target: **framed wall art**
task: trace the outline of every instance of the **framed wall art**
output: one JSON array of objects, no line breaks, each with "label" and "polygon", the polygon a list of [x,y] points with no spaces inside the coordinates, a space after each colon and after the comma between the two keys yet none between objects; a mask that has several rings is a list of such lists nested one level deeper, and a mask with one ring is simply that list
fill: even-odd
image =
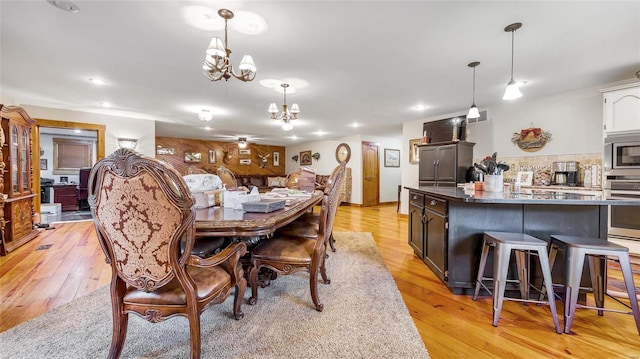
[{"label": "framed wall art", "polygon": [[216,151],[214,150],[209,150],[209,163],[211,164],[215,164],[217,160],[216,155]]},{"label": "framed wall art", "polygon": [[251,149],[239,149],[239,155],[249,155],[250,157],[251,153]]},{"label": "framed wall art", "polygon": [[240,159],[239,162],[240,165],[251,165],[251,159]]},{"label": "framed wall art", "polygon": [[418,164],[419,162],[419,149],[418,145],[421,143],[421,139],[411,139],[409,143],[409,162],[412,164]]},{"label": "framed wall art", "polygon": [[47,159],[40,159],[40,170],[47,170],[48,166]]},{"label": "framed wall art", "polygon": [[156,150],[156,154],[161,155],[174,155],[175,153],[175,148],[165,147],[158,145]]},{"label": "framed wall art", "polygon": [[277,152],[273,152],[273,166],[278,167],[279,165],[279,159],[280,153],[276,151]]},{"label": "framed wall art", "polygon": [[189,163],[196,163],[201,162],[202,158],[202,154],[199,152],[184,152],[184,162]]},{"label": "framed wall art", "polygon": [[384,166],[387,167],[400,167],[400,150],[396,149],[384,149]]},{"label": "framed wall art", "polygon": [[304,151],[300,152],[300,165],[312,165],[312,151],[310,150],[306,151]]},{"label": "framed wall art", "polygon": [[517,173],[516,182],[520,184],[521,185],[527,186],[531,186],[533,182],[533,171],[520,171],[518,172]]}]

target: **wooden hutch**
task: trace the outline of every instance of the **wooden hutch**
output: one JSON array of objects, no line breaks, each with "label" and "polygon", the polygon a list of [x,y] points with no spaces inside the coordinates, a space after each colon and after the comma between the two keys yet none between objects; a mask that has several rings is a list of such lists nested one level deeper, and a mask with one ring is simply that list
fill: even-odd
[{"label": "wooden hutch", "polygon": [[4,106],[0,104],[1,123],[0,134],[0,174],[0,190],[2,194],[0,198],[0,255],[4,255],[36,237],[39,233],[34,227],[34,199],[38,194],[32,191],[33,174],[32,151],[32,127],[35,122],[21,107]]}]

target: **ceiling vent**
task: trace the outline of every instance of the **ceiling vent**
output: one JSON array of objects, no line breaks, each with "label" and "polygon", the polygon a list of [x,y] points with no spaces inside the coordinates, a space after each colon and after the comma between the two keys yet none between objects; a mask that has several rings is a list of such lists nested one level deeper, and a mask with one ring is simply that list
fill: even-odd
[{"label": "ceiling vent", "polygon": [[467,118],[467,123],[469,124],[488,121],[488,115],[487,110],[482,110],[484,111],[480,111],[480,117],[478,118]]}]

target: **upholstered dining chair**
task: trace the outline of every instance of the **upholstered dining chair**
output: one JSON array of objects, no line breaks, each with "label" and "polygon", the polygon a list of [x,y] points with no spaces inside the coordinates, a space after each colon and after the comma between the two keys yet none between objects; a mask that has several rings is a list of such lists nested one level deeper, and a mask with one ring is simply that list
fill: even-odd
[{"label": "upholstered dining chair", "polygon": [[323,305],[319,302],[318,287],[318,272],[322,277],[324,282],[329,285],[330,281],[327,275],[325,262],[327,245],[332,231],[333,223],[339,202],[339,195],[341,184],[344,177],[345,165],[344,163],[335,168],[327,184],[320,213],[320,220],[316,237],[310,237],[280,234],[276,233],[274,237],[263,240],[251,251],[251,262],[250,279],[252,295],[248,302],[251,306],[257,302],[258,294],[258,273],[261,268],[268,268],[278,274],[288,275],[304,269],[310,273],[310,288],[312,300],[317,311],[323,311]]},{"label": "upholstered dining chair", "polygon": [[216,173],[220,178],[226,189],[235,189],[239,186],[238,185],[236,178],[232,171],[227,168],[223,166],[220,166],[216,171]]},{"label": "upholstered dining chair", "polygon": [[111,155],[101,160],[92,168],[89,178],[89,202],[98,238],[106,258],[112,269],[112,276],[110,288],[112,306],[113,330],[109,358],[118,358],[123,348],[126,336],[129,314],[136,314],[154,324],[174,316],[182,316],[188,318],[191,349],[191,358],[200,358],[200,315],[208,305],[222,303],[235,287],[233,314],[235,319],[242,319],[241,302],[247,288],[239,258],[246,253],[246,245],[242,243],[231,244],[219,253],[208,258],[202,258],[190,254],[195,242],[195,201],[181,175],[174,169],[153,158],[144,157],[128,149],[119,149]]},{"label": "upholstered dining chair", "polygon": [[288,188],[293,189],[297,188],[298,177],[299,178],[301,174],[301,169],[297,169],[288,173],[285,179],[285,182],[284,187]]},{"label": "upholstered dining chair", "polygon": [[[306,237],[311,238],[317,238],[320,219],[320,214],[312,211],[304,214],[293,222],[279,229],[278,232],[281,235],[289,235]],[[335,244],[335,240],[333,236],[332,229],[331,231],[330,238],[328,243],[332,251],[336,252]],[[325,194],[331,189],[327,187],[328,178],[323,184]],[[343,172],[343,179],[339,182],[343,182],[346,175],[346,168]],[[333,170],[334,172],[338,170],[340,165]],[[332,174],[327,177],[331,178]]]},{"label": "upholstered dining chair", "polygon": [[194,166],[196,165],[192,165],[188,167],[187,174],[208,174],[208,172],[204,169]]}]

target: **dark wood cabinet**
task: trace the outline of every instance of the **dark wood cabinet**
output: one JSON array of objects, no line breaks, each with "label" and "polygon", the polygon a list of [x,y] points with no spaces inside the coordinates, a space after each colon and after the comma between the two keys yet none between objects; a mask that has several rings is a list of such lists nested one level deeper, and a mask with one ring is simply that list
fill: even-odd
[{"label": "dark wood cabinet", "polygon": [[0,254],[4,255],[36,237],[39,233],[34,227],[34,199],[38,194],[32,192],[32,151],[31,132],[32,126],[35,122],[21,107],[0,106],[0,112],[2,116],[2,121],[0,133],[0,171],[1,175],[0,187],[2,194],[0,198]]},{"label": "dark wood cabinet", "polygon": [[78,190],[76,184],[72,185],[53,185],[54,193],[54,203],[61,203],[61,211],[76,211],[79,209],[78,200]]},{"label": "dark wood cabinet", "polygon": [[458,142],[420,145],[419,154],[419,181],[420,185],[440,185],[455,186],[456,184],[465,182],[467,170],[473,164],[473,147],[475,143],[460,141]]},{"label": "dark wood cabinet", "polygon": [[409,222],[408,226],[409,230],[409,245],[414,249],[414,253],[420,258],[422,259],[424,254],[424,237],[425,233],[424,228],[424,195],[420,193],[410,192],[409,195],[409,217],[408,215]]}]

